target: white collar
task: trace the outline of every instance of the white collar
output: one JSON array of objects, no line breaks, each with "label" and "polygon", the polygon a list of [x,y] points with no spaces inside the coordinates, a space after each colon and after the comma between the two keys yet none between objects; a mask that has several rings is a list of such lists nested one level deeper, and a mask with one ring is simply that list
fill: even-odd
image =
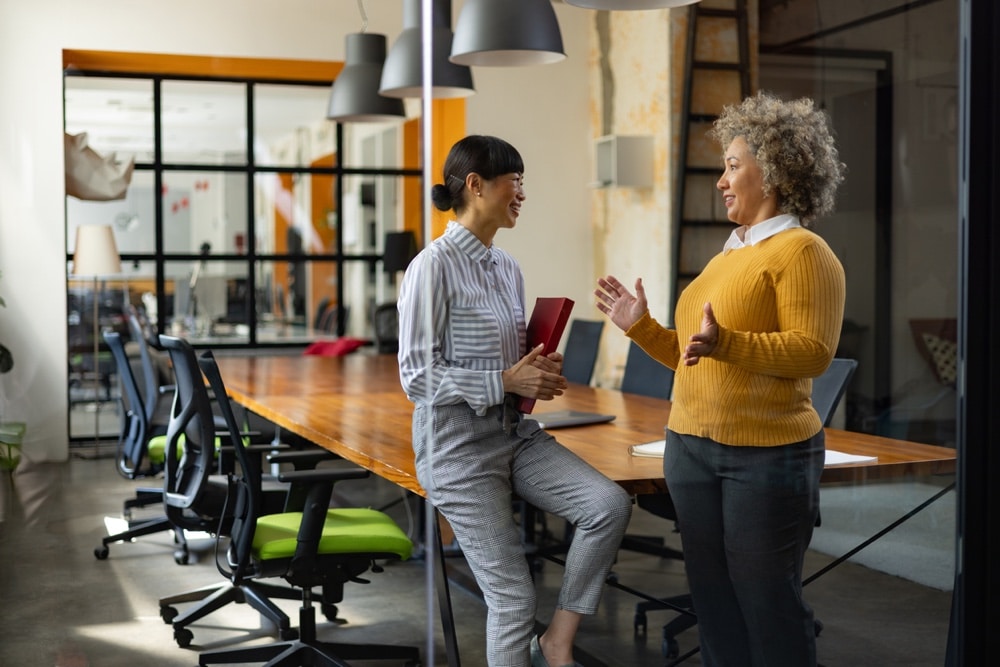
[{"label": "white collar", "polygon": [[[731,234],[724,245],[723,251],[752,246],[785,230],[802,226],[799,218],[791,214],[782,214],[748,227],[744,226],[737,227]],[[742,230],[743,238],[738,234]]]}]

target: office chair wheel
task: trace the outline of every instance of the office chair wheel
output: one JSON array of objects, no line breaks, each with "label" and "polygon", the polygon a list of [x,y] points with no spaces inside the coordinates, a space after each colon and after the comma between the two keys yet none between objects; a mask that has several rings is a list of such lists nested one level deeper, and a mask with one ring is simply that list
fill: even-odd
[{"label": "office chair wheel", "polygon": [[661,643],[661,650],[665,658],[669,660],[676,659],[680,653],[679,644],[675,637],[664,636]]},{"label": "office chair wheel", "polygon": [[174,639],[180,648],[188,648],[191,644],[193,640],[193,633],[186,628],[174,628]]},{"label": "office chair wheel", "polygon": [[641,611],[637,611],[634,616],[634,637],[636,638],[646,635],[647,627],[647,618],[645,612]]},{"label": "office chair wheel", "polygon": [[100,560],[104,560],[108,558],[109,554],[109,548],[105,545],[103,545],[94,549],[94,555],[96,559]]},{"label": "office chair wheel", "polygon": [[179,565],[185,565],[189,564],[190,558],[189,553],[186,548],[182,550],[178,550],[174,552],[174,558],[175,562]]},{"label": "office chair wheel", "polygon": [[160,616],[164,623],[168,625],[172,623],[174,619],[178,614],[178,610],[171,606],[161,606],[160,609]]},{"label": "office chair wheel", "polygon": [[323,603],[321,606],[321,610],[325,618],[329,621],[335,623],[342,624],[347,622],[338,617],[339,610],[336,604],[328,603]]}]

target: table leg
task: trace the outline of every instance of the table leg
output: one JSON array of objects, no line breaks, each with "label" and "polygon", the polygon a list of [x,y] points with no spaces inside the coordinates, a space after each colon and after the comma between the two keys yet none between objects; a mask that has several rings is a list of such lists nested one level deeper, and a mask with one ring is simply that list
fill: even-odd
[{"label": "table leg", "polygon": [[440,529],[438,521],[439,517],[436,509],[433,509],[433,527],[434,539],[431,547],[434,552],[428,564],[433,563],[437,570],[435,577],[448,665],[450,667],[460,667],[460,660],[452,606],[451,602],[448,575]]}]

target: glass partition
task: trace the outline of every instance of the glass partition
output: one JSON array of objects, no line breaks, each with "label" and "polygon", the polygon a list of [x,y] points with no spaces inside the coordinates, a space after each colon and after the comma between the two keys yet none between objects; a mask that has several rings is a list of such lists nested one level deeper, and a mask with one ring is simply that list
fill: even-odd
[{"label": "glass partition", "polygon": [[[99,334],[109,328],[121,329],[127,306],[136,307],[159,333],[182,335],[198,346],[245,347],[309,344],[312,340],[348,335],[371,340],[371,312],[377,303],[395,300],[393,278],[380,269],[384,234],[408,226],[419,227],[419,202],[404,206],[402,180],[419,181],[419,170],[402,170],[402,141],[398,124],[343,128],[325,119],[330,83],[286,82],[159,76],[93,76],[75,70],[65,74],[65,126],[69,141],[86,141],[97,158],[120,169],[123,186],[110,197],[70,196],[66,197],[67,263],[71,265],[76,227],[111,223],[123,267],[120,279],[96,286],[70,279],[68,320],[73,438],[113,437],[117,431],[114,369],[107,362]],[[94,318],[90,313],[96,299],[100,308],[94,357]],[[108,417],[93,421],[85,408]],[[350,167],[343,166],[343,155],[351,156]]]}]

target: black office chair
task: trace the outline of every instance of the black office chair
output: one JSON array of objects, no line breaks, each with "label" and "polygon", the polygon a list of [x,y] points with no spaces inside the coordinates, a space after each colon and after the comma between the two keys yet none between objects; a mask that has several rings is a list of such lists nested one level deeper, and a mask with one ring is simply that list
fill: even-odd
[{"label": "black office chair", "polygon": [[[229,506],[233,513],[226,563],[220,564],[220,571],[236,585],[267,577],[280,577],[301,591],[299,639],[264,645],[201,652],[198,665],[266,661],[268,665],[291,665],[318,664],[342,666],[349,660],[403,660],[408,665],[419,665],[419,648],[407,646],[321,642],[317,639],[312,587],[323,586],[323,601],[329,603],[342,600],[344,583],[364,582],[358,578],[367,571],[382,571],[376,561],[408,559],[412,551],[412,542],[389,516],[377,510],[361,508],[329,508],[334,483],[340,480],[367,477],[367,471],[356,469],[341,470],[327,469],[281,472],[279,479],[302,489],[308,495],[301,511],[267,515],[262,508],[260,470],[248,454],[241,440],[235,418],[226,402],[220,405],[229,428],[229,440],[236,453],[240,471],[230,475]],[[200,366],[215,394],[222,397],[226,392],[218,367],[210,351],[198,358]]]},{"label": "black office chair", "polygon": [[[102,334],[112,354],[120,380],[123,394],[122,400],[123,422],[116,459],[118,472],[131,479],[136,479],[157,474],[163,469],[165,459],[166,425],[153,427],[150,423],[137,382],[120,334],[112,331]],[[176,530],[165,515],[132,522],[131,511],[134,507],[143,506],[162,501],[162,487],[139,488],[135,497],[124,502],[123,514],[128,522],[127,530],[102,538],[102,544],[94,550],[95,557],[101,561],[109,556],[109,545],[118,542],[130,541],[137,537],[168,531],[175,531],[175,541],[180,544],[180,551],[186,551],[186,542],[182,531]]]},{"label": "black office chair", "polygon": [[[219,418],[226,425],[224,435],[229,433],[225,413],[232,415],[230,401],[219,401],[206,387],[193,347],[185,340],[169,336],[159,336],[160,347],[169,353],[175,372],[176,396],[166,440],[166,462],[164,474],[164,501],[167,519],[178,529],[208,532],[220,537],[228,537],[233,514],[226,506],[229,489],[228,477],[214,474],[218,466],[216,450],[231,449],[218,430]],[[290,587],[247,581],[236,583],[227,580],[219,584],[165,597],[159,600],[161,618],[173,627],[175,640],[181,648],[189,646],[193,638],[189,625],[231,602],[248,603],[274,624],[281,639],[292,639],[297,636],[288,617],[270,598],[299,599],[300,594]],[[288,505],[303,501],[301,495],[295,496],[286,485],[269,484],[261,493],[262,511],[273,514],[286,511]],[[333,458],[324,451],[317,448],[311,452],[288,452],[287,457],[297,466],[314,467],[319,461]],[[270,445],[248,445],[248,437],[239,429],[239,440],[247,451],[254,451],[255,457],[251,462],[259,471],[261,464],[260,452],[269,450]],[[199,602],[180,614],[174,605],[188,602]],[[235,458],[235,449],[228,453]]]},{"label": "black office chair", "polygon": [[664,399],[670,399],[674,380],[674,371],[651,357],[634,341],[630,342],[620,388],[623,393],[632,393]]},{"label": "black office chair", "polygon": [[595,367],[599,349],[600,339],[604,324],[604,320],[593,320],[575,319],[571,321],[564,349],[563,375],[570,382],[589,385],[591,381]]},{"label": "black office chair", "polygon": [[[667,399],[671,397],[675,371],[651,357],[634,341],[630,342],[620,388],[622,392]],[[664,538],[657,536],[626,534],[619,548],[662,557],[683,560],[683,553],[664,544]],[[676,516],[671,497],[666,494],[642,494],[635,497],[637,506],[657,516],[676,522]]]},{"label": "black office chair", "polygon": [[[679,657],[679,645],[676,638],[681,632],[696,625],[697,620],[690,594],[685,594],[655,601],[645,600],[637,603],[634,621],[634,631],[636,635],[645,634],[647,625],[646,612],[654,610],[665,609],[676,611],[680,614],[662,627],[662,652],[669,661]],[[821,376],[814,378],[811,399],[824,426],[829,426],[838,406],[859,363],[855,359],[835,358]],[[655,514],[676,522],[676,514],[668,495],[662,494],[663,500],[647,506]],[[822,622],[817,619],[814,624],[817,637],[822,630]],[[816,525],[820,526],[820,517],[817,515]],[[637,500],[646,496],[639,496]]]},{"label": "black office chair", "polygon": [[398,351],[399,339],[398,309],[395,302],[380,304],[374,308],[373,318],[374,341],[377,353],[394,354]]},{"label": "black office chair", "polygon": [[825,427],[830,425],[839,403],[844,395],[858,365],[858,361],[854,359],[842,358],[834,358],[825,372],[820,376],[814,379],[811,396],[814,407],[817,411]]}]

